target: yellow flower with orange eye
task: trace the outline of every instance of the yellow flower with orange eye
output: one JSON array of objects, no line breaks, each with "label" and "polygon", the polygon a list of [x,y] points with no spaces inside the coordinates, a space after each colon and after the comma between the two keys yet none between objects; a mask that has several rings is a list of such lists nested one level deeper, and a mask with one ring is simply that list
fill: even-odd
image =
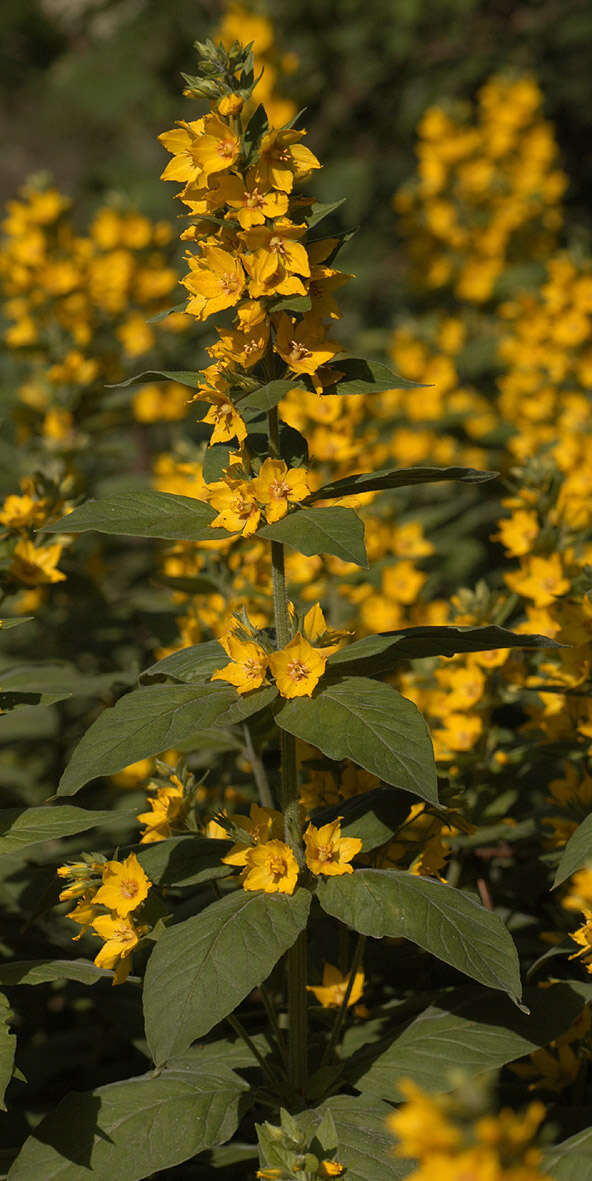
[{"label": "yellow flower with orange eye", "polygon": [[524,559],[520,570],[505,574],[505,580],[510,589],[534,602],[537,607],[549,606],[559,597],[568,593],[572,585],[564,575],[560,553],[555,553],[545,557],[532,555]]},{"label": "yellow flower with orange eye", "polygon": [[278,690],[283,697],[290,698],[310,696],[324,672],[329,653],[315,648],[305,639],[301,633],[297,633],[295,637],[282,649],[271,654],[268,659],[270,669],[275,679]]},{"label": "yellow flower with orange eye", "polygon": [[106,941],[96,956],[94,962],[99,967],[115,970],[113,985],[117,985],[123,983],[129,974],[131,967],[131,952],[138,943],[140,937],[147,928],[143,927],[137,928],[131,920],[116,914],[110,915],[100,915],[92,921],[92,928]]},{"label": "yellow flower with orange eye", "polygon": [[115,912],[118,916],[127,917],[131,911],[136,909],[147,896],[151,883],[138,861],[135,854],[131,852],[124,862],[108,861],[103,868],[103,883],[95,895],[93,902],[102,905]]},{"label": "yellow flower with orange eye", "polygon": [[279,840],[283,834],[283,813],[252,803],[249,817],[238,815],[232,817],[234,824],[248,835],[251,843],[237,841],[227,855],[222,858],[223,863],[231,865],[245,866],[248,860],[247,855],[250,849],[256,845],[267,843],[271,840]]},{"label": "yellow flower with orange eye", "polygon": [[267,132],[261,141],[259,166],[264,183],[275,189],[288,193],[293,189],[294,180],[306,179],[313,170],[320,168],[321,164],[311,151],[299,142],[306,135],[305,131],[286,128]]},{"label": "yellow flower with orange eye", "polygon": [[218,514],[210,523],[212,528],[222,528],[232,533],[241,533],[245,536],[249,536],[255,532],[259,524],[261,511],[254,493],[253,482],[233,478],[227,475],[226,480],[213,482],[208,488],[207,499]]},{"label": "yellow flower with orange eye", "polygon": [[156,795],[148,800],[151,811],[142,813],[137,816],[138,823],[146,825],[140,839],[140,843],[154,843],[167,838],[171,836],[174,828],[183,828],[188,808],[188,801],[185,796],[183,786],[175,774],[170,776],[170,786],[158,788]]},{"label": "yellow flower with orange eye", "polygon": [[[325,331],[320,320],[310,314],[304,315],[301,321],[297,322],[285,313],[280,313],[276,322],[276,337],[274,348],[294,373],[314,376],[319,367],[331,361],[336,354],[342,351],[341,346],[325,337]],[[317,394],[321,392],[322,385],[318,380],[315,384]]]},{"label": "yellow flower with orange eye", "polygon": [[305,468],[289,468],[283,460],[267,458],[262,465],[258,476],[253,482],[253,491],[260,504],[264,506],[267,522],[272,523],[281,519],[286,515],[290,503],[298,503],[310,495],[311,491],[308,481],[308,474]]},{"label": "yellow flower with orange eye", "polygon": [[212,114],[205,117],[203,123],[203,132],[193,142],[190,149],[190,154],[193,161],[201,170],[202,175],[206,179],[211,175],[228,169],[237,161],[240,151],[240,139],[222,119],[217,114]]},{"label": "yellow flower with orange eye", "polygon": [[276,292],[286,294],[306,294],[306,289],[300,278],[294,283],[295,276],[308,277],[310,273],[310,266],[306,248],[298,241],[306,232],[306,227],[292,223],[289,219],[276,219],[273,226],[262,225],[240,233],[239,237],[244,241],[248,252],[243,258],[244,265],[250,276],[249,290],[252,297],[266,296]]},{"label": "yellow flower with orange eye", "polygon": [[246,284],[246,276],[240,261],[236,256],[218,246],[206,246],[200,257],[188,256],[190,271],[181,281],[190,293],[190,298],[186,306],[186,312],[203,321],[212,314],[239,303]]},{"label": "yellow flower with orange eye", "polygon": [[[323,969],[323,978],[322,985],[307,985],[307,991],[312,992],[320,1004],[324,1007],[330,1007],[341,1006],[350,980],[350,973],[342,974],[338,968],[331,964],[325,963]],[[351,1006],[356,1004],[362,996],[364,985],[364,972],[361,970],[356,972],[347,1004]]]},{"label": "yellow flower with orange eye", "polygon": [[281,840],[272,840],[262,844],[254,846],[247,851],[242,887],[247,891],[262,890],[267,893],[280,893],[293,894],[299,873],[297,860],[290,848]]},{"label": "yellow flower with orange eye", "polygon": [[256,166],[248,170],[244,179],[236,175],[222,176],[216,185],[221,204],[226,204],[236,211],[237,219],[244,230],[265,224],[266,217],[272,219],[284,216],[288,209],[288,198],[287,194],[274,189],[265,184],[260,171]]},{"label": "yellow flower with orange eye", "polygon": [[220,640],[220,642],[232,660],[223,668],[215,671],[210,679],[226,681],[235,686],[239,693],[246,693],[261,686],[265,682],[269,657],[261,645],[253,641],[243,640],[231,632]]},{"label": "yellow flower with orange eye", "polygon": [[353,873],[353,866],[349,863],[361,851],[363,842],[358,838],[341,837],[341,821],[344,817],[340,817],[318,829],[310,822],[304,834],[306,863],[311,872],[317,875],[335,876]]}]

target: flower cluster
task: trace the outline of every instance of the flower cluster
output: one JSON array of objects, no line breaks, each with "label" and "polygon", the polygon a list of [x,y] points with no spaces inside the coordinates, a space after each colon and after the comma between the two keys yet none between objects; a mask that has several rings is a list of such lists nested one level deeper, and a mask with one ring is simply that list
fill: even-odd
[{"label": "flower cluster", "polygon": [[405,1101],[387,1120],[389,1129],[397,1139],[396,1151],[398,1155],[417,1159],[418,1165],[408,1175],[409,1181],[455,1181],[465,1176],[473,1181],[552,1181],[541,1168],[542,1152],[533,1143],[545,1115],[545,1106],[535,1101],[521,1114],[505,1108],[496,1115],[484,1114],[475,1120],[455,1096],[429,1095],[409,1079],[402,1079],[397,1083]]},{"label": "flower cluster", "polygon": [[560,201],[567,182],[558,165],[552,127],[541,115],[542,93],[532,77],[512,79],[496,75],[479,90],[477,119],[472,121],[469,109],[433,107],[426,110],[419,127],[418,182],[397,192],[394,208],[401,214],[410,243],[417,282],[432,288],[452,284],[458,299],[479,303],[487,300],[506,265],[552,251],[561,221]]},{"label": "flower cluster", "polygon": [[74,909],[66,916],[82,927],[80,934],[73,937],[76,941],[90,929],[105,941],[94,961],[99,968],[114,969],[113,985],[124,983],[131,969],[132,952],[150,926],[142,922],[142,908],[152,884],[132,852],[124,861],[86,858],[80,862],[60,866],[57,871],[59,877],[69,879],[69,884],[62,889],[59,896],[61,902],[77,899]]},{"label": "flower cluster", "polygon": [[243,625],[240,635],[235,629],[221,638],[221,643],[230,658],[229,664],[213,673],[212,680],[223,680],[235,686],[240,693],[250,692],[267,682],[267,674],[269,670],[281,695],[286,698],[310,696],[324,673],[329,656],[338,649],[346,634],[330,631],[318,602],[306,613],[302,622],[302,631],[298,630],[284,648],[271,650],[256,639],[265,641],[265,637],[251,628],[250,634]]}]

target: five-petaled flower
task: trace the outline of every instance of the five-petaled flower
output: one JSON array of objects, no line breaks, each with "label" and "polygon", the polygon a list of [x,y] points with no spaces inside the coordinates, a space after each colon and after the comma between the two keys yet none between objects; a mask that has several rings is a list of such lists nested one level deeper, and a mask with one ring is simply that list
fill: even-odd
[{"label": "five-petaled flower", "polygon": [[282,649],[271,654],[268,659],[270,669],[275,679],[278,690],[283,697],[290,698],[310,696],[324,672],[329,651],[314,648],[299,632],[295,637]]},{"label": "five-petaled flower", "polygon": [[147,896],[151,883],[138,861],[134,853],[130,853],[124,862],[108,861],[105,865],[103,871],[103,883],[93,899],[96,904],[100,903],[120,916],[124,917],[129,915],[131,911],[135,910]]},{"label": "five-petaled flower", "polygon": [[242,885],[244,890],[249,891],[262,890],[267,893],[280,893],[293,894],[298,876],[298,864],[292,850],[281,840],[273,840],[254,846],[247,851]]},{"label": "five-petaled flower", "polygon": [[239,693],[246,693],[261,686],[265,682],[268,662],[268,656],[262,646],[253,641],[243,640],[231,632],[222,638],[220,642],[231,659],[229,663],[212,674],[211,680],[219,680],[226,681],[235,686]]},{"label": "five-petaled flower", "polygon": [[341,820],[344,818],[340,817],[318,829],[310,822],[304,834],[307,867],[316,875],[334,876],[353,873],[353,866],[349,863],[362,850],[362,841],[358,838],[341,837]]}]

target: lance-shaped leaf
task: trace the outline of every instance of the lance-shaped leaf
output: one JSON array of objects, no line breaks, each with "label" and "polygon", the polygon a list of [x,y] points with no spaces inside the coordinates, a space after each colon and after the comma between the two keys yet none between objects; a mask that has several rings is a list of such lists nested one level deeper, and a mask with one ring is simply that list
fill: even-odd
[{"label": "lance-shaped leaf", "polygon": [[338,357],[331,365],[342,375],[335,384],[323,388],[323,395],[362,395],[379,393],[394,389],[426,388],[425,384],[416,382],[402,377],[392,371],[383,364],[358,357]]},{"label": "lance-shaped leaf", "polygon": [[360,869],[349,876],[319,881],[317,893],[323,909],[360,933],[377,938],[388,937],[408,939],[439,959],[483,984],[507,992],[514,998],[519,997],[521,990],[518,956],[512,938],[498,916],[461,891],[438,881],[395,870]]},{"label": "lance-shaped leaf", "polygon": [[[123,388],[140,383],[152,382],[156,380],[164,380],[173,381],[179,384],[185,385],[194,390],[197,388],[200,376],[199,372],[195,371],[163,371],[149,370],[133,376],[124,381],[107,387],[108,388]],[[172,311],[182,309],[183,305],[179,305],[179,309],[169,309],[168,315]]]},{"label": "lance-shaped leaf", "polygon": [[403,697],[391,686],[362,677],[351,677],[334,684],[327,684],[312,697],[285,701],[277,711],[275,720],[281,728],[316,747],[333,760],[348,759],[379,777],[383,782],[412,793],[431,803],[438,803],[437,778],[431,741],[424,719],[413,703]]},{"label": "lance-shaped leaf", "polygon": [[[114,819],[125,820],[126,816],[111,810],[92,811],[67,805],[49,805],[25,808],[5,809],[0,812],[0,856],[22,852],[29,848],[46,841],[82,832],[106,824],[113,823]],[[129,822],[134,823],[134,813],[129,812]]]},{"label": "lance-shaped leaf", "polygon": [[146,1035],[150,1050],[157,1065],[184,1051],[194,1039],[202,1037],[234,1009],[252,990],[266,979],[282,955],[291,947],[306,924],[311,898],[309,891],[299,889],[292,895],[254,893],[238,890],[213,903],[199,914],[165,931],[156,944],[147,966],[143,992]]},{"label": "lance-shaped leaf", "polygon": [[[13,961],[0,965],[0,984],[6,986],[43,984],[49,982],[71,980],[91,986],[100,980],[112,981],[114,972],[97,967],[93,962],[81,958],[77,960],[45,960]],[[128,977],[128,981],[132,981],[133,977]]]},{"label": "lance-shaped leaf", "polygon": [[265,526],[258,530],[257,536],[283,543],[307,556],[322,554],[330,554],[363,567],[368,567],[364,538],[364,525],[352,508],[337,506],[293,511],[279,521]]},{"label": "lance-shaped leaf", "polygon": [[561,885],[567,878],[588,864],[592,865],[592,812],[582,822],[570,837],[563,851],[555,876],[554,887]]},{"label": "lance-shaped leaf", "polygon": [[11,1012],[9,1002],[4,995],[0,993],[0,1109],[6,1111],[6,1106],[4,1097],[6,1089],[12,1077],[14,1065],[14,1058],[16,1046],[16,1036],[10,1031]]},{"label": "lance-shaped leaf", "polygon": [[188,835],[171,838],[135,848],[137,858],[151,881],[155,884],[185,886],[194,885],[217,878],[229,876],[233,871],[233,867],[222,864],[222,859],[230,850],[233,842],[200,836]]},{"label": "lance-shaped leaf", "polygon": [[322,486],[307,498],[306,503],[321,499],[339,498],[371,491],[379,491],[407,487],[420,484],[453,481],[471,483],[481,483],[496,478],[497,472],[458,467],[440,468],[417,467],[413,468],[390,468],[380,469],[373,473],[362,473],[334,481]]},{"label": "lance-shaped leaf", "polygon": [[173,540],[200,541],[229,537],[225,530],[213,529],[209,526],[216,514],[209,504],[196,499],[169,493],[148,490],[125,493],[87,502],[62,519],[44,527],[44,532],[63,533],[80,533],[95,531],[109,534]]},{"label": "lance-shaped leaf", "polygon": [[278,693],[272,686],[256,690],[241,697],[233,687],[217,683],[189,687],[173,685],[157,685],[140,689],[119,699],[115,706],[105,710],[87,731],[75,749],[58,787],[58,795],[73,795],[91,778],[113,774],[132,763],[184,743],[192,734],[209,727],[220,728],[239,723],[272,702]]},{"label": "lance-shaped leaf", "polygon": [[494,1070],[546,1045],[566,1031],[579,1015],[592,994],[592,984],[565,981],[544,989],[532,988],[524,997],[530,1013],[522,1013],[507,997],[464,989],[455,990],[438,1005],[430,1006],[402,1030],[355,1055],[348,1065],[348,1076],[362,1093],[394,1101],[398,1098],[397,1079],[410,1078],[425,1091],[442,1093],[454,1089],[460,1070],[469,1079]]},{"label": "lance-shaped leaf", "polygon": [[160,678],[168,677],[181,682],[190,682],[204,680],[208,680],[215,671],[223,667],[228,661],[228,656],[220,643],[216,639],[199,644],[192,645],[173,653],[152,665],[140,675],[140,683],[147,683]]},{"label": "lance-shaped leaf", "polygon": [[592,1127],[588,1127],[547,1150],[544,1154],[541,1167],[544,1171],[545,1176],[549,1176],[554,1181],[582,1181],[592,1176]]},{"label": "lance-shaped leaf", "polygon": [[201,1152],[229,1140],[238,1126],[241,1101],[249,1085],[232,1071],[223,1067],[177,1071],[173,1068],[155,1077],[147,1075],[100,1087],[93,1092],[67,1095],[26,1140],[10,1171],[10,1181],[30,1181],[34,1178],[55,1181],[78,1181],[89,1173],[98,1181],[138,1181],[175,1166]]},{"label": "lance-shaped leaf", "polygon": [[382,675],[394,669],[400,661],[437,656],[451,656],[461,653],[513,648],[524,649],[546,647],[562,647],[557,642],[542,635],[534,634],[521,634],[493,625],[483,627],[467,628],[448,626],[430,626],[412,627],[366,637],[336,652],[329,658],[327,670],[334,670],[341,675],[353,672],[374,676]]}]

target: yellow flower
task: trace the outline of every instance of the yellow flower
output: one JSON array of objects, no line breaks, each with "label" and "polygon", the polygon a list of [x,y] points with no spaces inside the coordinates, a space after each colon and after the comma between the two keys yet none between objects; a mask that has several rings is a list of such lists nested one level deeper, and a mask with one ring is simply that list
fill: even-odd
[{"label": "yellow flower", "polygon": [[199,320],[204,320],[214,313],[239,303],[246,281],[245,274],[239,258],[218,246],[205,246],[201,257],[188,256],[190,271],[181,281],[190,293],[191,297],[186,306],[186,312],[194,316]]},{"label": "yellow flower", "polygon": [[294,281],[294,276],[310,276],[310,267],[306,248],[296,240],[305,234],[306,227],[297,225],[286,219],[277,219],[272,227],[262,225],[243,232],[239,235],[243,240],[249,252],[243,259],[245,267],[250,276],[249,291],[253,298],[279,293],[286,294],[306,294],[306,289],[300,278]]},{"label": "yellow flower", "polygon": [[[341,349],[340,345],[326,338],[322,322],[310,314],[305,314],[299,324],[285,313],[281,313],[277,318],[275,349],[294,373],[314,376],[319,367],[330,361]],[[321,391],[321,385],[319,381],[315,385],[316,393]]]},{"label": "yellow flower", "polygon": [[47,513],[47,502],[43,500],[36,500],[30,494],[18,495],[13,494],[6,497],[0,513],[0,523],[12,530],[17,530],[40,526],[45,520]]},{"label": "yellow flower", "polygon": [[259,523],[261,514],[254,492],[253,482],[228,477],[226,481],[217,481],[209,485],[207,497],[211,505],[217,510],[218,514],[210,523],[212,528],[222,528],[232,533],[242,533],[245,537],[255,533]]},{"label": "yellow flower", "polygon": [[564,576],[560,553],[555,553],[546,557],[533,555],[525,559],[520,569],[514,572],[508,572],[505,576],[505,580],[510,589],[523,596],[532,600],[537,607],[544,607],[553,603],[555,599],[567,593],[570,589],[570,581]]},{"label": "yellow flower", "polygon": [[221,669],[215,671],[210,679],[226,681],[235,686],[239,693],[245,693],[257,688],[263,684],[266,679],[268,656],[262,646],[252,641],[246,641],[231,633],[220,640],[228,655],[231,657],[231,662]]},{"label": "yellow flower", "polygon": [[269,655],[269,666],[281,696],[288,698],[310,696],[325,670],[328,653],[315,648],[299,633],[282,649]]},{"label": "yellow flower", "polygon": [[[323,984],[318,986],[307,986],[307,990],[312,992],[316,998],[323,1007],[341,1006],[350,978],[350,973],[342,974],[338,968],[326,962],[323,968]],[[348,1006],[355,1005],[362,995],[364,984],[364,972],[360,970],[354,975],[354,981],[348,1001]]]},{"label": "yellow flower", "polygon": [[131,967],[131,952],[138,943],[140,934],[142,930],[135,927],[131,920],[116,915],[101,915],[94,919],[92,926],[98,935],[106,941],[95,958],[94,963],[99,967],[115,970],[113,985],[121,984],[128,977]]},{"label": "yellow flower", "polygon": [[21,582],[28,586],[36,586],[42,584],[50,584],[65,580],[66,574],[56,569],[63,547],[62,543],[57,543],[46,546],[35,546],[30,540],[20,539],[17,544],[13,553],[10,573]]},{"label": "yellow flower", "polygon": [[264,182],[273,188],[287,193],[291,192],[295,179],[301,180],[307,178],[313,170],[321,167],[320,163],[310,150],[299,142],[306,134],[305,130],[283,129],[270,131],[263,137],[260,148],[260,170]]},{"label": "yellow flower", "polygon": [[562,900],[563,907],[570,910],[579,910],[584,911],[592,909],[592,868],[584,868],[573,875],[570,883],[569,892]]},{"label": "yellow flower", "polygon": [[204,388],[200,388],[194,400],[210,402],[211,408],[201,421],[215,427],[209,441],[210,447],[218,442],[228,442],[235,438],[240,442],[246,438],[247,429],[243,419],[230,399],[225,393]]},{"label": "yellow flower", "polygon": [[250,837],[250,843],[237,842],[226,856],[221,860],[226,864],[242,866],[247,865],[247,852],[255,845],[263,844],[273,840],[279,840],[283,834],[283,814],[275,810],[260,806],[255,803],[251,804],[249,817],[238,815],[233,816],[233,820],[236,826],[243,829]]},{"label": "yellow flower", "polygon": [[304,834],[304,840],[306,848],[306,862],[309,869],[316,875],[334,876],[353,873],[353,867],[349,862],[361,851],[363,842],[358,838],[341,837],[341,816],[318,829],[310,822]]},{"label": "yellow flower", "polygon": [[250,848],[247,853],[243,881],[243,889],[247,891],[262,890],[267,893],[280,893],[293,894],[298,876],[298,864],[292,850],[280,840],[272,840]]},{"label": "yellow flower", "polygon": [[204,178],[227,169],[233,165],[237,159],[240,151],[240,140],[231,130],[227,123],[223,122],[217,115],[213,114],[205,117],[203,121],[203,132],[192,142],[190,151],[192,160],[200,168]]},{"label": "yellow flower", "polygon": [[259,169],[255,167],[248,170],[245,179],[235,175],[224,176],[219,180],[217,188],[221,202],[237,210],[237,218],[243,230],[247,230],[259,225],[264,225],[266,217],[272,219],[284,216],[288,209],[288,197],[285,193],[275,190],[265,183]]},{"label": "yellow flower", "polygon": [[[422,1158],[428,1153],[453,1152],[461,1146],[462,1138],[460,1130],[449,1121],[446,1114],[447,1103],[444,1098],[430,1096],[423,1091],[412,1081],[404,1078],[396,1081],[399,1091],[403,1094],[405,1101],[386,1121],[389,1129],[397,1138],[397,1155]],[[433,1174],[435,1180],[440,1174]]]},{"label": "yellow flower", "polygon": [[499,522],[499,533],[492,536],[492,540],[500,540],[510,556],[519,557],[529,553],[539,532],[539,526],[536,511],[521,509],[516,509],[510,518],[504,519]]},{"label": "yellow flower", "polygon": [[183,822],[187,809],[187,802],[184,796],[183,787],[176,775],[171,775],[171,785],[157,789],[156,797],[151,797],[148,802],[152,811],[139,814],[137,820],[146,826],[140,838],[140,843],[154,843],[172,836],[173,827],[183,827]]},{"label": "yellow flower", "polygon": [[265,506],[265,512],[268,523],[273,523],[287,514],[289,503],[297,503],[305,499],[311,492],[308,482],[308,474],[305,468],[288,468],[283,460],[267,458],[264,462],[257,478],[253,483],[253,489],[258,501]]},{"label": "yellow flower", "polygon": [[319,1165],[318,1170],[318,1176],[324,1180],[330,1178],[343,1176],[345,1170],[343,1165],[336,1161],[326,1160],[322,1160]]},{"label": "yellow flower", "polygon": [[151,883],[138,861],[134,853],[130,853],[124,862],[108,861],[103,868],[103,883],[95,896],[94,902],[100,903],[120,916],[124,917],[137,908],[147,896]]}]

